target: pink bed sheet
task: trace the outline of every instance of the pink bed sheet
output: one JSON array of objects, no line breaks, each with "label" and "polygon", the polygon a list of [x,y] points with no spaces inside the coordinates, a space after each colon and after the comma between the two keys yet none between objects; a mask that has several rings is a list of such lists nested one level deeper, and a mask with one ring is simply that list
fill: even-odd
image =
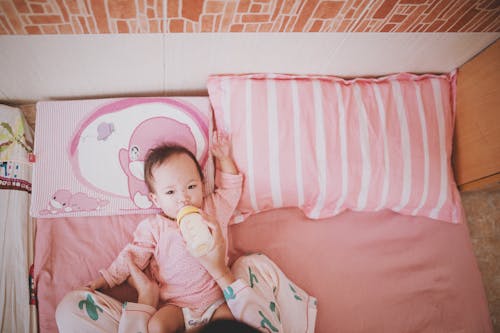
[{"label": "pink bed sheet", "polygon": [[[257,214],[245,222],[230,228],[231,252],[232,260],[245,252],[263,252],[273,259],[292,280],[318,299],[318,312],[316,332],[491,332],[492,328],[482,281],[472,249],[466,224],[453,225],[425,218],[405,216],[388,211],[373,213],[346,212],[338,216],[318,221],[310,221],[297,209],[280,209]],[[66,292],[92,279],[99,268],[107,265],[127,241],[142,215],[130,215],[118,217],[38,219],[35,254],[35,273],[38,291],[39,324],[41,332],[57,332],[54,317],[55,307]],[[113,295],[123,300],[135,298],[128,288],[113,289]]]}]

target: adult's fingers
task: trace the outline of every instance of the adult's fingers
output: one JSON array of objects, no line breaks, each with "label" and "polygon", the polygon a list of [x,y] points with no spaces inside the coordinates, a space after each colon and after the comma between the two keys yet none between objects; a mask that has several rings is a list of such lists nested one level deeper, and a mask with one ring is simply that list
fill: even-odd
[{"label": "adult's fingers", "polygon": [[206,214],[205,212],[201,211],[201,215],[211,232],[214,237],[218,237],[222,235],[221,229],[219,223],[217,223],[212,216]]}]

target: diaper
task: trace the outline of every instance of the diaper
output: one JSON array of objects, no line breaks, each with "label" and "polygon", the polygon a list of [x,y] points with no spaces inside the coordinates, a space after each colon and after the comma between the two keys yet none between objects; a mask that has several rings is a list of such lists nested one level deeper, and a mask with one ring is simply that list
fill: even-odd
[{"label": "diaper", "polygon": [[202,313],[198,314],[193,310],[189,308],[182,308],[182,310],[184,317],[185,329],[188,330],[192,328],[204,325],[209,322],[214,313],[225,301],[225,300],[221,298],[212,304]]}]

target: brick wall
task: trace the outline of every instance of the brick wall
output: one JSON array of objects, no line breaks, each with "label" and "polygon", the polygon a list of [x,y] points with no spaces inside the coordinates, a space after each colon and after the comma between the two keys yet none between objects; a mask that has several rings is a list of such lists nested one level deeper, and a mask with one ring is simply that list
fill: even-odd
[{"label": "brick wall", "polygon": [[28,35],[33,34],[89,34],[130,33],[235,32],[500,32],[500,2],[496,0],[353,0],[337,1],[315,0],[0,0],[0,34]]}]

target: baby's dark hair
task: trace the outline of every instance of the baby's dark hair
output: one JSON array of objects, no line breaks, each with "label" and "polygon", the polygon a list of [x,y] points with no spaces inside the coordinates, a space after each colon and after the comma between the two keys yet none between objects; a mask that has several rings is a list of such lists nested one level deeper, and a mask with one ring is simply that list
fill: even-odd
[{"label": "baby's dark hair", "polygon": [[258,329],[252,327],[242,322],[237,320],[221,319],[211,321],[205,325],[197,332],[202,333],[232,333],[236,332],[241,333],[261,333]]},{"label": "baby's dark hair", "polygon": [[162,144],[153,148],[148,151],[144,165],[144,178],[149,191],[149,192],[154,193],[153,179],[153,175],[152,173],[154,168],[161,165],[171,157],[175,155],[184,154],[188,155],[195,163],[201,180],[204,180],[202,169],[199,163],[193,153],[188,149],[182,146],[175,144],[170,144]]}]

